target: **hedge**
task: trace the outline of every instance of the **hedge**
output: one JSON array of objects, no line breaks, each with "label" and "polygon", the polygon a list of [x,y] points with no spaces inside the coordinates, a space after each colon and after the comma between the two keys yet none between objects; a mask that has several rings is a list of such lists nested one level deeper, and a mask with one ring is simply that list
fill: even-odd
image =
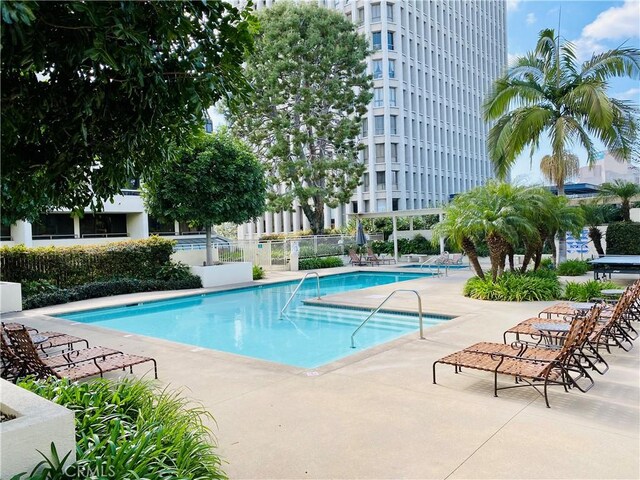
[{"label": "hedge", "polygon": [[152,291],[175,290],[197,288],[203,287],[199,276],[191,276],[183,279],[166,280],[148,279],[142,280],[129,278],[87,283],[83,285],[36,294],[23,299],[23,309],[25,310],[87,299],[125,294]]},{"label": "hedge", "polygon": [[606,253],[616,255],[640,255],[640,223],[634,222],[617,222],[608,225],[606,236]]},{"label": "hedge", "polygon": [[11,247],[1,247],[0,252],[0,280],[21,283],[46,280],[62,288],[118,277],[125,277],[141,279],[156,279],[161,268],[169,264],[174,242],[170,240],[155,236],[148,239],[111,243],[104,245],[88,246],[27,248],[22,245]]},{"label": "hedge", "polygon": [[534,301],[551,300],[559,298],[561,294],[561,287],[555,272],[548,270],[539,270],[534,272],[518,273],[506,272],[494,281],[489,276],[484,279],[474,277],[468,280],[463,289],[463,294],[468,297],[476,299],[498,301]]},{"label": "hedge", "polygon": [[300,259],[299,264],[299,270],[307,270],[327,268],[331,268],[344,266],[343,262],[340,258],[336,257],[320,257],[314,258]]}]

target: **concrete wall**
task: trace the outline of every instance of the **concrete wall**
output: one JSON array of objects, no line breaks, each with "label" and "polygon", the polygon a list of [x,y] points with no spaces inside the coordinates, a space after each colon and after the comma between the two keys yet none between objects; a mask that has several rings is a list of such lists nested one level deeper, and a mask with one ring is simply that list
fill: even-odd
[{"label": "concrete wall", "polygon": [[53,442],[61,459],[71,451],[66,464],[75,462],[75,436],[74,413],[66,408],[49,401],[33,393],[16,386],[0,378],[0,408],[3,413],[13,415],[15,419],[0,423],[0,436],[2,440],[2,447],[0,451],[0,478],[7,479],[21,472],[31,472],[36,465],[43,460],[38,450],[51,457],[51,443]]},{"label": "concrete wall", "polygon": [[207,266],[192,266],[190,269],[192,274],[200,276],[202,280],[203,287],[207,288],[221,286],[250,282],[253,280],[252,269],[252,262],[237,262],[219,265]]},{"label": "concrete wall", "polygon": [[4,313],[22,311],[21,284],[12,282],[0,282],[0,313]]}]

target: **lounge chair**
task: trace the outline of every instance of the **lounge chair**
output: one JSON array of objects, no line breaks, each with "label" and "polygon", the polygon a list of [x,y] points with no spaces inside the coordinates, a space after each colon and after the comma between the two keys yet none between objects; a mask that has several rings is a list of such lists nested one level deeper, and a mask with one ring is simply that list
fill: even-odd
[{"label": "lounge chair", "polygon": [[[575,359],[576,350],[580,347],[589,334],[589,330],[595,323],[594,316],[599,314],[600,310],[597,306],[587,318],[575,317],[561,347],[535,351],[524,345],[511,345],[483,343],[475,344],[465,349],[437,360],[433,365],[433,383],[436,384],[436,367],[438,363],[453,365],[457,374],[463,368],[467,368],[488,371],[494,373],[494,396],[498,396],[498,390],[527,386],[531,386],[545,398],[546,406],[550,407],[547,391],[548,385],[561,385],[566,389],[570,386],[578,386],[582,391],[586,391],[593,385],[593,381],[585,370],[577,366]],[[504,387],[498,387],[498,374],[514,376],[517,384]],[[578,369],[581,377],[586,375],[590,380],[590,384],[587,388],[579,387],[576,378],[570,375]],[[537,389],[542,386],[543,392]]]},{"label": "lounge chair", "polygon": [[59,378],[67,378],[71,380],[76,380],[97,375],[102,377],[106,372],[129,369],[132,374],[132,366],[152,361],[154,368],[154,375],[157,380],[157,362],[152,358],[118,352],[83,360],[77,358],[69,357],[70,361],[64,362],[62,357],[58,356],[48,364],[46,359],[40,357],[27,330],[23,328],[4,328],[11,343],[10,347],[14,356],[22,365],[27,374],[32,374],[40,378],[46,378],[52,376]]},{"label": "lounge chair", "polygon": [[2,323],[2,327],[23,327],[28,331],[36,334],[42,337],[46,337],[46,340],[36,345],[37,349],[46,354],[46,350],[61,347],[65,350],[72,350],[76,348],[75,344],[85,343],[85,348],[89,348],[89,343],[86,339],[53,331],[47,331],[41,332],[32,327],[18,323],[13,322],[11,323]]},{"label": "lounge chair", "polygon": [[394,265],[396,262],[394,258],[380,258],[372,251],[371,247],[368,247],[367,260],[373,263],[380,264],[391,264],[393,261]]},{"label": "lounge chair", "polygon": [[349,250],[350,264],[353,266],[368,266],[372,265],[372,262],[370,262],[365,259],[363,259],[359,256],[358,256],[354,250]]},{"label": "lounge chair", "polygon": [[462,265],[462,263],[464,255],[462,254],[453,254],[446,259],[446,263],[449,265]]}]

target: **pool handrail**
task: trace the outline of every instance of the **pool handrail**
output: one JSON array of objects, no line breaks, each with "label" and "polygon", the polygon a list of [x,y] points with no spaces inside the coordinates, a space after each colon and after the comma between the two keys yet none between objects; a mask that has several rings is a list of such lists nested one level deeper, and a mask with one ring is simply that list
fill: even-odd
[{"label": "pool handrail", "polygon": [[281,316],[284,315],[285,310],[286,310],[296,294],[306,279],[311,275],[315,275],[317,279],[317,299],[320,300],[320,277],[317,271],[312,271],[305,274],[298,284],[282,309],[280,313]]},{"label": "pool handrail", "polygon": [[418,315],[419,319],[420,339],[424,340],[423,329],[422,301],[420,295],[416,290],[406,289],[397,289],[390,293],[378,306],[374,311],[370,313],[368,317],[355,329],[351,336],[351,348],[355,348],[355,344],[354,337],[358,332],[375,314],[379,312],[385,303],[395,294],[399,292],[407,292],[414,293],[418,300]]}]

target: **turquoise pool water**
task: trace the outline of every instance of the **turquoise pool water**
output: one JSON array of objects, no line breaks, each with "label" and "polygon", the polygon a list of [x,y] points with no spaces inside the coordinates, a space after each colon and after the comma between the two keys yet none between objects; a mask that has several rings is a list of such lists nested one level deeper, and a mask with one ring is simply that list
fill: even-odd
[{"label": "turquoise pool water", "polygon": [[[425,269],[437,269],[438,267],[437,265],[423,265],[421,268],[421,264],[411,264],[409,265],[404,265],[397,267],[400,268],[411,268],[418,269],[422,268],[424,270]],[[450,265],[447,267],[451,270],[462,269],[469,268],[469,265]],[[440,267],[442,269],[446,266],[442,265]]]},{"label": "turquoise pool water", "polygon": [[[305,305],[302,300],[316,297],[316,279],[310,277],[299,291],[284,317],[280,317],[280,311],[299,282],[287,282],[115,308],[110,308],[58,315],[58,317],[78,322],[89,323],[124,332],[149,336],[305,368],[316,367],[388,341],[418,329],[418,318],[414,315],[380,313],[366,324],[356,336],[356,349],[350,348],[350,337],[354,330],[367,316],[370,311]],[[321,296],[419,278],[426,279],[431,275],[405,272],[391,273],[356,272],[329,276],[321,278]],[[447,317],[423,317],[425,327],[445,321]],[[415,302],[413,298],[407,295],[407,302]]]}]

